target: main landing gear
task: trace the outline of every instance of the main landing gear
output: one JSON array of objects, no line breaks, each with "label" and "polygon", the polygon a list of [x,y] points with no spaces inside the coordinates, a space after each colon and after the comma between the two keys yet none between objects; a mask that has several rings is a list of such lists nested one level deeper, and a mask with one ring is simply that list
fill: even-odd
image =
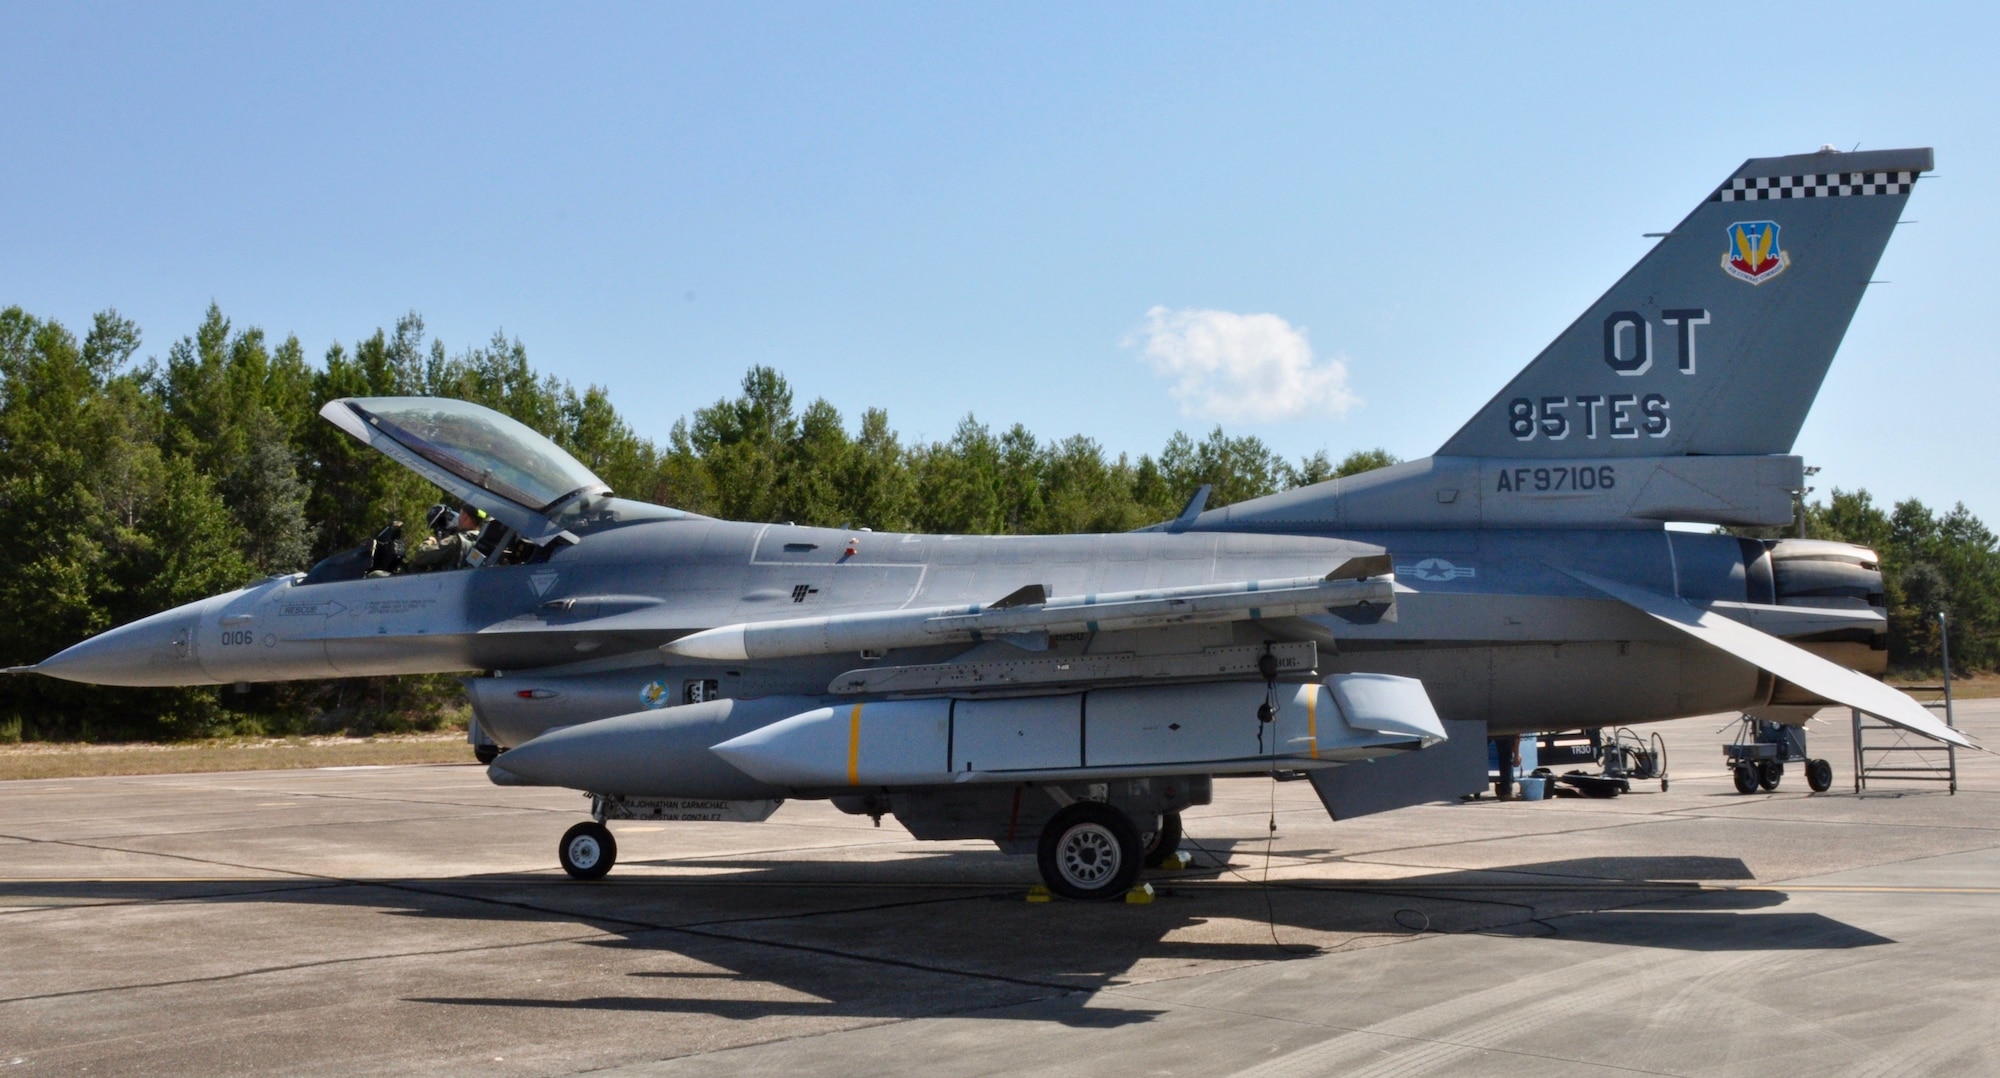
[{"label": "main landing gear", "polygon": [[1159,828],[1149,836],[1145,845],[1144,864],[1145,868],[1158,868],[1178,852],[1183,835],[1181,816],[1178,812],[1166,812],[1161,814]]},{"label": "main landing gear", "polygon": [[1179,851],[1183,826],[1178,812],[1162,812],[1156,830],[1142,835],[1126,813],[1105,803],[1084,801],[1062,808],[1044,827],[1038,846],[1038,868],[1046,886],[1055,894],[1077,900],[1116,899],[1136,885],[1142,868],[1158,868]]},{"label": "main landing gear", "polygon": [[1100,802],[1078,801],[1056,813],[1043,830],[1038,847],[1038,869],[1050,891],[1067,898],[1085,900],[1112,899],[1134,886],[1148,852],[1140,833],[1125,813]]}]

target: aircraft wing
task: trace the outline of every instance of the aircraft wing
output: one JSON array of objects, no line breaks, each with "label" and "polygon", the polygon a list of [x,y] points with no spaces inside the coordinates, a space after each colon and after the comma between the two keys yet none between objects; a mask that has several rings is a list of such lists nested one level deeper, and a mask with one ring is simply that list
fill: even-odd
[{"label": "aircraft wing", "polygon": [[1563,570],[1572,577],[1676,629],[1818,695],[1872,715],[1914,733],[1967,748],[1976,748],[1972,742],[1906,695],[1878,681],[1713,611],[1701,609],[1679,598],[1571,570]]}]

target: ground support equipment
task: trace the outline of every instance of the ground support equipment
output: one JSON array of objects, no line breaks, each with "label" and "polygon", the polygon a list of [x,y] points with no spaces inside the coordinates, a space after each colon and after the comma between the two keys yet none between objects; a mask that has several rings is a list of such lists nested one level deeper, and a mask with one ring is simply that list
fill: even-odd
[{"label": "ground support equipment", "polygon": [[1738,793],[1749,794],[1758,790],[1775,791],[1784,777],[1786,763],[1804,764],[1808,786],[1815,793],[1825,792],[1831,787],[1832,771],[1827,760],[1809,757],[1804,727],[1757,719],[1745,713],[1739,721],[1734,741],[1723,746],[1725,764],[1731,771]]}]

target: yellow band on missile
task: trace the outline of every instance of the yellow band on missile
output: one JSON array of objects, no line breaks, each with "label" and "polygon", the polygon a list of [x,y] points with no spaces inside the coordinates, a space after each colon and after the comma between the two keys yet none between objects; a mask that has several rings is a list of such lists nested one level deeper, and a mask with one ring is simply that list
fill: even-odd
[{"label": "yellow band on missile", "polygon": [[851,710],[847,767],[847,777],[850,785],[859,785],[858,765],[860,724],[863,705],[857,702]]},{"label": "yellow band on missile", "polygon": [[1316,706],[1319,693],[1323,690],[1318,686],[1314,686],[1313,690],[1308,694],[1307,705],[1309,748],[1310,758],[1319,759],[1316,728]]}]

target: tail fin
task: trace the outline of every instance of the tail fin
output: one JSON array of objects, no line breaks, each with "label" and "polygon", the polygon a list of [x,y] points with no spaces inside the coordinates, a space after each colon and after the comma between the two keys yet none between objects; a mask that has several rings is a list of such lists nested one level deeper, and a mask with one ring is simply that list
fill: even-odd
[{"label": "tail fin", "polygon": [[1750,159],[1521,372],[1437,452],[1439,456],[1541,458],[1788,454],[1918,175],[1934,167],[1931,149],[1847,152]]}]

